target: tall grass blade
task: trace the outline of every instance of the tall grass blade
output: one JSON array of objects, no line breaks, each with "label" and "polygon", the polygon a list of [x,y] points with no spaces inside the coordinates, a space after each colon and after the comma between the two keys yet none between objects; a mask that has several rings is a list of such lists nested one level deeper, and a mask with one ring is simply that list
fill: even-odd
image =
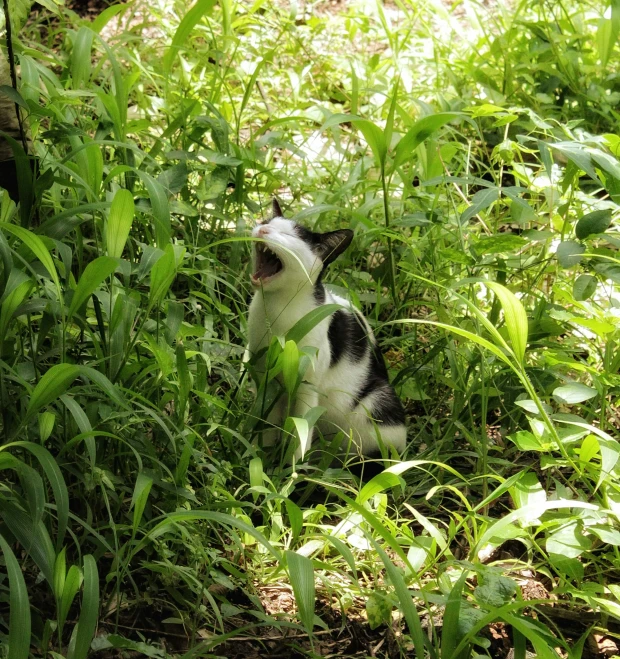
[{"label": "tall grass blade", "polygon": [[8,576],[10,612],[9,616],[8,659],[28,659],[31,639],[31,622],[30,605],[26,585],[18,562],[6,540],[0,534],[0,548],[4,556],[4,560]]},{"label": "tall grass blade", "polygon": [[294,593],[301,621],[308,634],[312,636],[314,624],[315,596],[314,568],[311,559],[292,551],[286,551],[285,555],[288,568],[291,585]]},{"label": "tall grass blade", "polygon": [[526,312],[521,302],[513,293],[503,286],[495,282],[488,282],[487,285],[496,295],[500,302],[503,310],[507,330],[510,338],[512,349],[521,364],[524,360],[528,337],[528,320]]},{"label": "tall grass blade", "polygon": [[114,196],[106,224],[106,244],[108,256],[114,258],[120,258],[129,235],[132,223],[134,218],[135,208],[133,197],[130,191],[125,189],[119,189]]},{"label": "tall grass blade", "polygon": [[95,634],[99,615],[99,577],[96,562],[92,555],[85,555],[83,561],[83,582],[84,586],[80,613],[77,625],[77,630],[74,634],[74,643],[69,647],[68,659],[86,659],[89,651],[91,642]]},{"label": "tall grass blade", "polygon": [[[371,541],[385,568],[387,575],[395,590],[410,633],[414,644],[414,652],[417,659],[424,659],[425,655],[425,643],[424,636],[419,615],[411,595],[402,575],[382,548],[371,538]],[[433,648],[428,646],[429,653],[432,658],[436,656]]]},{"label": "tall grass blade", "polygon": [[104,281],[115,271],[118,266],[118,259],[108,256],[101,256],[96,259],[87,265],[79,280],[76,290],[74,291],[68,313],[69,319],[80,308],[100,285]]},{"label": "tall grass blade", "polygon": [[42,264],[55,284],[59,293],[61,289],[60,283],[55,265],[49,251],[41,239],[30,231],[22,227],[2,222],[0,225],[0,230],[10,233],[19,239],[29,248]]},{"label": "tall grass blade", "polygon": [[462,599],[462,591],[467,578],[467,570],[464,570],[462,574],[451,589],[445,609],[442,625],[441,646],[441,655],[442,659],[451,659],[457,646],[459,625],[458,625]]},{"label": "tall grass blade", "polygon": [[171,44],[164,55],[163,60],[163,67],[164,79],[168,79],[175,59],[181,50],[187,48],[190,35],[193,29],[205,13],[209,12],[215,6],[215,0],[198,0],[191,8],[184,17],[180,23],[175,33]]},{"label": "tall grass blade", "polygon": [[26,413],[26,419],[30,418],[43,407],[51,403],[63,394],[78,376],[80,372],[80,367],[70,364],[58,364],[51,367],[43,376],[32,393]]}]

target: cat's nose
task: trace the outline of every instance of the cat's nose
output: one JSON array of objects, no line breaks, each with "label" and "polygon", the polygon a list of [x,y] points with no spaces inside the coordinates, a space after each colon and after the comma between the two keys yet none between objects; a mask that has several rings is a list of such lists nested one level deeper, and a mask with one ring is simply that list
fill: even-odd
[{"label": "cat's nose", "polygon": [[268,235],[270,231],[269,227],[265,225],[261,225],[256,231],[256,236],[261,237]]}]

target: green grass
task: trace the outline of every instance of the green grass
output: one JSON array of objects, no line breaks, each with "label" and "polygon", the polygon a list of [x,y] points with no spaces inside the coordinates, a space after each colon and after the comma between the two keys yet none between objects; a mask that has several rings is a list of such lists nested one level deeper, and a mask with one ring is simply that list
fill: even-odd
[{"label": "green grass", "polygon": [[[585,657],[589,633],[618,638],[620,556],[618,446],[620,375],[620,215],[618,2],[610,9],[593,2],[486,4],[403,3],[281,4],[199,0],[191,9],[184,3],[112,6],[91,23],[62,8],[56,17],[41,11],[14,35],[21,79],[19,91],[40,166],[36,180],[23,179],[18,207],[0,190],[0,656],[82,659],[91,651],[191,658],[274,654],[274,637],[290,656],[365,656],[384,639],[376,656],[454,659],[534,652],[540,657]],[[329,468],[327,449],[318,442],[310,466],[289,467],[281,454],[260,449],[259,405],[241,364],[245,341],[251,226],[268,212],[274,193],[310,227],[355,229],[353,248],[332,267],[328,283],[363,309],[378,337],[409,415],[409,447],[402,461],[363,485],[345,469]],[[360,625],[369,643],[350,650],[351,625]],[[506,635],[505,646],[492,639],[488,625]],[[290,343],[279,363],[297,355]],[[271,346],[275,362],[285,342]],[[288,421],[292,443],[300,430]]]}]

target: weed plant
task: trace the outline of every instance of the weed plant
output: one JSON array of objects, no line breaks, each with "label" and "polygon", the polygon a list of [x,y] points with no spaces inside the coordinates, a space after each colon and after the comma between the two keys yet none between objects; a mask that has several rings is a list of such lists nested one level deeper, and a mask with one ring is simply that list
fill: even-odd
[{"label": "weed plant", "polygon": [[[91,23],[48,1],[12,38],[20,73],[19,91],[0,89],[18,103],[31,131],[32,153],[13,143],[20,174],[20,204],[0,192],[0,654],[11,659],[44,656],[84,659],[90,651],[190,657],[240,656],[243,643],[267,657],[278,642],[292,656],[325,656],[329,640],[360,617],[386,641],[372,656],[456,659],[469,656],[524,656],[580,658],[592,646],[588,639],[617,638],[620,603],[619,465],[620,321],[619,5],[589,1],[486,3],[406,2],[282,3],[197,0],[111,5]],[[392,378],[409,411],[409,448],[401,463],[386,459],[386,471],[365,482],[329,463],[328,447],[318,444],[308,464],[291,466],[261,447],[258,409],[243,363],[249,283],[249,228],[264,216],[274,193],[297,219],[318,230],[350,225],[356,232],[353,247],[333,268],[327,283],[365,311],[387,356]],[[272,371],[299,372],[296,341],[312,320],[291,336],[273,340]],[[292,443],[315,416],[286,422]],[[338,649],[338,656],[368,656],[367,648]],[[27,158],[39,160],[35,178],[28,175]],[[18,29],[17,3],[8,2]]]}]

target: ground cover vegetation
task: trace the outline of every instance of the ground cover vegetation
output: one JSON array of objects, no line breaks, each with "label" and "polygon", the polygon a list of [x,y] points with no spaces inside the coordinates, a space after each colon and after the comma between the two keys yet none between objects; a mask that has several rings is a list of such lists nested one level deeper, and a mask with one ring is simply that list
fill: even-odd
[{"label": "ground cover vegetation", "polygon": [[[47,0],[27,20],[30,2],[9,0],[19,90],[1,89],[27,119],[32,143],[11,142],[19,174],[19,204],[0,191],[0,655],[11,659],[104,656],[195,657],[334,656],[365,657],[571,657],[614,655],[620,626],[619,446],[620,328],[619,3],[523,0],[508,3],[376,2],[131,2],[106,8],[92,21]],[[364,310],[374,328],[409,416],[409,448],[402,461],[366,481],[329,464],[328,448],[317,443],[313,463],[292,466],[260,446],[260,424],[249,379],[242,366],[249,284],[249,228],[266,215],[274,193],[290,215],[319,230],[348,226],[356,230],[352,248],[332,267],[327,283]],[[306,362],[296,343],[316,317],[273,342],[269,362],[292,394]],[[292,442],[308,429],[309,418],[286,421]],[[26,159],[39,161],[33,178]]]}]

